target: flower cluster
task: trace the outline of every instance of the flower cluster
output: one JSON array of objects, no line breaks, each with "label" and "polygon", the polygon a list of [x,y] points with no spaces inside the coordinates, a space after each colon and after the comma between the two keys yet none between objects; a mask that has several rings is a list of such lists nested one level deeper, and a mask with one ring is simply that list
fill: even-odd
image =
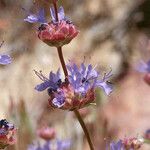
[{"label": "flower cluster", "polygon": [[0,121],[0,149],[3,149],[9,145],[13,145],[16,141],[15,137],[16,129],[13,124],[10,123],[5,120],[7,119],[3,119],[1,120]]},{"label": "flower cluster", "polygon": [[95,99],[95,89],[97,88],[101,88],[107,95],[111,93],[112,89],[112,86],[108,81],[112,74],[110,72],[104,75],[105,76],[100,78],[101,74],[96,71],[92,66],[93,65],[88,65],[87,68],[83,62],[79,68],[75,63],[71,63],[67,65],[68,73],[69,73],[68,78],[63,81],[62,81],[59,69],[56,74],[52,72],[50,72],[49,78],[47,78],[40,72],[35,71],[36,74],[43,82],[34,88],[38,91],[42,91],[48,88],[48,92],[50,97],[49,102],[53,107],[58,108],[71,110],[83,108],[84,106],[89,104],[93,102]]},{"label": "flower cluster", "polygon": [[122,140],[120,140],[117,142],[111,142],[109,146],[107,146],[106,150],[136,150],[140,149],[144,141],[143,138],[137,138],[133,137],[135,138],[126,138]]},{"label": "flower cluster", "polygon": [[123,143],[125,150],[136,150],[140,149],[144,142],[144,139],[140,137],[137,138],[135,137],[131,138],[125,138],[123,141]]},{"label": "flower cluster", "polygon": [[[6,65],[11,63],[12,61],[11,57],[8,55],[4,54],[0,54],[0,64],[2,65]],[[0,47],[1,48],[4,42],[5,41],[1,42]]]},{"label": "flower cluster", "polygon": [[44,13],[44,9],[40,9],[38,14],[37,15],[33,14],[29,14],[26,19],[23,20],[26,21],[30,23],[40,23],[40,25],[38,29],[38,36],[40,40],[41,40],[50,46],[52,46],[59,47],[69,43],[74,37],[76,37],[79,32],[76,28],[75,26],[65,15],[63,7],[61,6],[58,11],[58,16],[56,16],[53,6],[50,10],[52,21],[50,22],[46,22],[45,16]]}]

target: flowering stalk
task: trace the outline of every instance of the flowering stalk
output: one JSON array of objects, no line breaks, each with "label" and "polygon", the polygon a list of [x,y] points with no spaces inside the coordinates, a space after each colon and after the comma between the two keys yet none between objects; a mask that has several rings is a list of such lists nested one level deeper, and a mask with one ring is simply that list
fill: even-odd
[{"label": "flowering stalk", "polygon": [[[75,109],[74,112],[82,128],[84,132],[86,137],[89,144],[90,150],[94,150],[94,149],[90,136],[85,124],[78,110]],[[63,56],[62,49],[62,47],[57,47],[57,50],[61,64],[64,72],[65,78],[68,79],[68,73],[65,63]],[[59,21],[58,14],[57,5],[56,0],[53,0],[54,9],[55,11],[56,21]]]}]

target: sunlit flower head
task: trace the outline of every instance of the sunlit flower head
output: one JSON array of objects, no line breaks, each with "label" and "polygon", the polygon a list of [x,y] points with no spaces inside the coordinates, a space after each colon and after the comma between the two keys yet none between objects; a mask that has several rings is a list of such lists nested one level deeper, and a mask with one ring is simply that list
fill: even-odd
[{"label": "sunlit flower head", "polygon": [[47,22],[44,15],[44,9],[42,9],[37,13],[39,14],[29,14],[26,19],[23,20],[26,21],[30,23],[40,23],[40,25],[37,32],[38,34],[39,39],[41,40],[50,46],[52,46],[59,47],[69,43],[74,37],[76,37],[79,32],[76,28],[75,26],[65,15],[63,7],[61,6],[58,10],[58,20],[57,20],[54,8],[50,8],[51,20],[51,22]]},{"label": "sunlit flower head", "polygon": [[53,107],[58,108],[71,110],[78,109],[82,108],[89,104],[94,102],[95,98],[95,90],[98,88],[102,89],[108,96],[112,91],[112,86],[108,81],[112,75],[111,72],[108,73],[103,76],[95,70],[96,69],[91,66],[93,65],[88,65],[87,68],[83,62],[80,67],[73,63],[69,63],[67,66],[68,71],[69,75],[68,78],[63,81],[60,76],[60,71],[58,70],[56,74],[51,72],[50,73],[49,78],[47,78],[40,72],[35,71],[36,74],[43,82],[34,88],[38,91],[42,91],[46,89],[47,89],[50,97],[49,102]]}]

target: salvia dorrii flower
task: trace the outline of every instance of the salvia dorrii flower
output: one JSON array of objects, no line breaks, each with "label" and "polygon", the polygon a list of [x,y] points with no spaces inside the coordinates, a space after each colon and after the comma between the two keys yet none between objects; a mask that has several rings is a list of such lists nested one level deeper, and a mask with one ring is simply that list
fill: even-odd
[{"label": "salvia dorrii flower", "polygon": [[29,146],[27,150],[69,150],[71,145],[71,144],[70,140],[61,140],[55,139],[57,140],[46,141],[43,145],[38,142],[38,143],[33,144]]},{"label": "salvia dorrii flower", "polygon": [[55,138],[56,134],[56,133],[55,129],[47,126],[45,127],[43,127],[37,130],[37,133],[39,137],[45,140],[51,140]]},{"label": "salvia dorrii flower", "polygon": [[140,149],[144,142],[144,139],[141,137],[136,137],[132,138],[126,138],[122,141],[124,146],[125,150],[136,150]]},{"label": "salvia dorrii flower", "polygon": [[94,102],[95,98],[95,89],[97,88],[101,88],[107,95],[111,93],[112,89],[112,86],[108,81],[112,74],[110,72],[101,77],[100,73],[97,72],[92,66],[93,65],[88,65],[87,68],[83,62],[79,68],[75,63],[71,63],[67,65],[68,72],[69,74],[68,79],[62,80],[60,76],[60,70],[58,70],[56,74],[51,72],[50,73],[49,78],[44,77],[44,75],[40,72],[35,71],[36,74],[43,82],[34,88],[38,91],[42,91],[46,89],[47,89],[50,97],[49,102],[53,107],[58,108],[71,110],[78,109],[82,108],[87,105]]},{"label": "salvia dorrii flower", "polygon": [[59,47],[69,43],[74,37],[76,37],[79,32],[76,28],[76,27],[65,15],[63,7],[61,6],[58,11],[58,21],[56,18],[55,12],[53,7],[51,8],[50,9],[51,18],[52,18],[51,22],[46,22],[46,20],[44,15],[44,11],[42,8],[37,15],[35,14],[29,14],[26,19],[23,20],[26,21],[30,23],[40,23],[40,25],[37,32],[38,34],[39,39],[41,40],[50,46],[52,46]]},{"label": "salvia dorrii flower", "polygon": [[1,121],[0,119],[0,149],[3,149],[9,145],[13,145],[16,141],[15,135],[16,131],[16,129],[13,124],[12,124],[8,122],[7,121],[6,119],[2,119]]}]

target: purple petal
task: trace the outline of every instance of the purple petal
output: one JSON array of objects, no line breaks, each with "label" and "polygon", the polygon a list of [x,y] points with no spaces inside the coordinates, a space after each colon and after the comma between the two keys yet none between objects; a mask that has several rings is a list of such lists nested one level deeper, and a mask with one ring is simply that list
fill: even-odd
[{"label": "purple petal", "polygon": [[8,55],[0,55],[0,64],[5,65],[10,64],[12,61],[11,57]]},{"label": "purple petal", "polygon": [[[58,17],[59,21],[60,21],[65,19],[65,15],[63,7],[61,6],[58,10]],[[52,7],[50,8],[50,12],[52,19],[52,20],[54,23],[57,22],[57,21],[55,13],[54,7]]]},{"label": "purple petal", "polygon": [[35,90],[40,91],[42,91],[49,87],[50,87],[51,83],[50,85],[50,82],[46,81],[40,84],[35,87]]},{"label": "purple petal", "polygon": [[63,7],[61,6],[59,9],[58,15],[59,19],[59,20],[63,20],[65,17],[65,15]]},{"label": "purple petal", "polygon": [[102,88],[107,95],[109,95],[111,93],[113,88],[111,84],[107,83],[107,81],[105,82],[97,82],[96,85],[97,86],[100,88]]},{"label": "purple petal", "polygon": [[27,16],[28,17],[23,20],[30,23],[46,23],[46,21],[44,13],[44,9],[40,9],[38,13],[38,15],[34,14],[30,14]]}]

